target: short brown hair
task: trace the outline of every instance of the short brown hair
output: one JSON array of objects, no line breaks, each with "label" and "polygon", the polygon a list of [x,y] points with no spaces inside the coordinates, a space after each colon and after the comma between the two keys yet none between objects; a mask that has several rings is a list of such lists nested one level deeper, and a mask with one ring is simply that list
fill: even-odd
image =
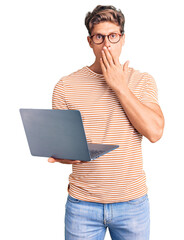
[{"label": "short brown hair", "polygon": [[108,21],[120,26],[120,31],[122,35],[124,32],[125,17],[124,16],[120,9],[118,11],[114,6],[110,5],[105,5],[107,6],[101,5],[97,5],[95,9],[91,12],[89,12],[86,14],[85,21],[85,25],[88,31],[89,35],[91,35],[93,29],[95,24],[99,24],[97,23]]}]

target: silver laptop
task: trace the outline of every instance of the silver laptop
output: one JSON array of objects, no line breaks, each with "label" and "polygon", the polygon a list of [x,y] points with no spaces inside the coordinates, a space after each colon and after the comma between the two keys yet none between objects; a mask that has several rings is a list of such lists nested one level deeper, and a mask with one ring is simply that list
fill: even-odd
[{"label": "silver laptop", "polygon": [[64,110],[44,109],[29,109],[21,108],[20,111],[21,116],[31,155],[35,156],[46,157],[51,157],[61,159],[65,159],[86,161],[90,161],[95,159],[119,147],[119,145],[108,144],[88,143],[87,142],[83,124],[81,114],[79,110],[70,110],[62,109]]}]

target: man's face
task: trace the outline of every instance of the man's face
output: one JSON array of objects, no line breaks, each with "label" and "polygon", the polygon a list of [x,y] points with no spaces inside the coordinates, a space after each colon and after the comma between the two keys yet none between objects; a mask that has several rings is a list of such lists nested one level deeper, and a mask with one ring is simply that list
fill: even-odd
[{"label": "man's face", "polygon": [[[105,37],[104,42],[98,45],[98,44],[93,43],[93,42],[88,35],[87,39],[91,48],[92,48],[94,53],[96,57],[96,61],[100,62],[100,57],[102,57],[102,50],[104,46],[109,47],[110,45],[112,53],[112,54],[119,59],[120,53],[121,55],[122,46],[124,45],[125,39],[125,34],[124,34],[117,43],[111,43],[108,38],[109,37]],[[102,22],[96,25],[95,25],[91,34],[91,35],[98,34],[107,35],[115,32],[120,33],[120,27],[110,22]]]}]

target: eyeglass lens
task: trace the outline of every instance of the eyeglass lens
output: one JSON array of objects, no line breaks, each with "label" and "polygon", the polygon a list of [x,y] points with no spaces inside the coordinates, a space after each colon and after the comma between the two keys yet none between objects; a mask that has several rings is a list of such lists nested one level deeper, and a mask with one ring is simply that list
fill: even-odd
[{"label": "eyeglass lens", "polygon": [[[120,37],[118,33],[112,33],[108,35],[108,38],[110,42],[115,43],[119,41]],[[93,41],[98,44],[103,42],[105,37],[105,36],[101,34],[97,34],[93,36]]]}]

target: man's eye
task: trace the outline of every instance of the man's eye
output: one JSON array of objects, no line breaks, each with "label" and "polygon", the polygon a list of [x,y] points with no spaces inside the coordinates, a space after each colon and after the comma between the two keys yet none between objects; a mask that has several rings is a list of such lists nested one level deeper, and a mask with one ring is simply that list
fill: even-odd
[{"label": "man's eye", "polygon": [[118,35],[116,33],[112,33],[110,36],[112,38],[114,38]]},{"label": "man's eye", "polygon": [[101,39],[102,37],[102,35],[98,34],[96,36],[97,39]]}]

